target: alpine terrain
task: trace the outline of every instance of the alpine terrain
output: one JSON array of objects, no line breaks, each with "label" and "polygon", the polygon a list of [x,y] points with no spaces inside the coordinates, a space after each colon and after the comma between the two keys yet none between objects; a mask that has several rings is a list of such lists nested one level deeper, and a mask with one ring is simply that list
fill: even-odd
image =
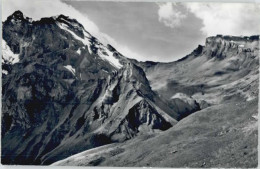
[{"label": "alpine terrain", "polygon": [[67,16],[61,15],[34,21],[30,18],[23,15],[22,11],[16,11],[3,22],[2,55],[2,83],[1,158],[2,164],[39,165],[126,166],[177,167],[257,167],[257,139],[259,67],[259,36],[241,37],[219,35],[207,38],[204,46],[200,45],[192,52],[178,61],[167,63],[153,62],[149,61],[143,62],[127,58],[111,45],[102,43],[88,32],[78,21]]}]

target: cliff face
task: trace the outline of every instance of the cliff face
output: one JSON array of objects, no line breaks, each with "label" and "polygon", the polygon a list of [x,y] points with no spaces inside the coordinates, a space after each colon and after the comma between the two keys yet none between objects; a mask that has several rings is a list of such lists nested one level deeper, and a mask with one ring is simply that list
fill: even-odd
[{"label": "cliff face", "polygon": [[206,55],[210,56],[211,57],[215,57],[219,59],[223,59],[227,57],[232,54],[232,55],[237,54],[244,52],[250,52],[255,51],[257,46],[258,46],[259,36],[244,37],[240,37],[228,36],[217,35],[216,37],[210,37],[206,39],[205,48]]}]

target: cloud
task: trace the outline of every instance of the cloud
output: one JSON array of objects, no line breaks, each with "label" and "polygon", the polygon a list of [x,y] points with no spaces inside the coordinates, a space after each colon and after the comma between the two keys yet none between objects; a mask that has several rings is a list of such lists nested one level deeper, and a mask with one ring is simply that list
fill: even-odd
[{"label": "cloud", "polygon": [[181,25],[181,21],[187,16],[180,11],[175,3],[171,3],[169,2],[167,3],[158,3],[159,7],[158,14],[160,23],[161,22],[165,24],[163,25],[173,28],[179,27]]},{"label": "cloud", "polygon": [[185,5],[189,11],[202,20],[204,26],[200,29],[205,35],[210,36],[214,36],[217,34],[230,35],[234,35],[238,36],[242,35],[244,36],[248,35],[259,34],[260,32],[259,27],[260,29],[260,5],[255,3],[185,3]]},{"label": "cloud", "polygon": [[56,16],[62,14],[66,15],[72,18],[74,18],[84,26],[84,28],[94,36],[98,38],[103,44],[110,44],[113,46],[120,52],[124,55],[130,58],[134,58],[138,60],[143,60],[144,58],[140,55],[139,54],[134,52],[127,47],[121,44],[118,44],[113,38],[108,35],[101,32],[100,31],[97,25],[91,20],[90,20],[86,14],[83,14],[76,9],[69,5],[59,0],[51,0],[53,1],[47,0],[3,0],[2,3],[3,10],[2,13],[2,20],[5,21],[7,17],[11,15],[14,11],[19,10],[23,12],[26,16],[30,17],[34,20],[37,20],[43,17],[47,17]]}]

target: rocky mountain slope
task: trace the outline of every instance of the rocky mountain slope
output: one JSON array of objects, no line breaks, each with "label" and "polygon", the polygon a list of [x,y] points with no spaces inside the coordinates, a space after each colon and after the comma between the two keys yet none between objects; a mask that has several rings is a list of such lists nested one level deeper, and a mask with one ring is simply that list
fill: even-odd
[{"label": "rocky mountain slope", "polygon": [[122,142],[132,138],[139,134],[166,130],[176,123],[175,118],[178,114],[167,107],[165,103],[152,91],[145,74],[142,69],[134,64],[118,52],[110,45],[105,46],[85,30],[82,25],[75,20],[63,15],[49,18],[43,18],[38,21],[33,21],[29,18],[24,16],[20,11],[17,11],[3,23],[3,36],[2,89],[2,163],[7,164],[48,164],[87,149],[115,142]]},{"label": "rocky mountain slope", "polygon": [[[181,120],[171,128],[165,132],[158,134],[150,134],[137,137],[124,143],[113,144],[86,151],[72,156],[64,160],[56,162],[52,165],[114,166],[183,167],[244,167],[248,168],[253,167],[257,167],[258,124],[259,66],[259,36],[242,37],[223,36],[219,35],[215,37],[210,37],[206,39],[205,46],[199,46],[190,54],[178,61],[170,63],[141,62],[133,61],[145,70],[148,79],[153,90],[162,98],[171,102],[167,104],[174,109],[173,110],[181,112],[187,108],[194,109],[195,113]],[[182,102],[187,102],[190,107],[181,108]]]},{"label": "rocky mountain slope", "polygon": [[108,145],[89,150],[72,156],[64,160],[57,162],[51,165],[104,166],[114,166],[123,167],[127,166],[136,167],[168,167],[181,168],[185,167],[204,168],[219,167],[230,168],[235,167],[256,168],[258,164],[257,160],[258,156],[258,122],[257,113],[258,109],[257,100],[246,102],[241,102],[216,105],[197,112],[185,118],[176,124],[175,126],[164,132],[156,135],[152,134],[140,136],[126,142]]},{"label": "rocky mountain slope", "polygon": [[[258,95],[259,41],[259,36],[243,37],[222,36],[210,37],[206,40],[205,46],[199,46],[191,54],[176,62],[167,63],[139,62],[125,57],[110,45],[104,45],[75,20],[63,15],[34,21],[24,16],[22,12],[17,11],[3,23],[2,86],[2,164],[50,164],[57,161],[56,165],[97,165],[120,166],[170,166],[174,167],[181,166],[221,166],[219,161],[203,162],[207,159],[220,157],[224,159],[234,158],[233,163],[226,162],[224,166],[236,166],[238,159],[244,161],[243,166],[256,166],[257,125],[256,120]],[[231,155],[244,147],[247,154]],[[87,151],[71,157],[68,156],[87,150]],[[228,146],[231,151],[225,151]]]}]

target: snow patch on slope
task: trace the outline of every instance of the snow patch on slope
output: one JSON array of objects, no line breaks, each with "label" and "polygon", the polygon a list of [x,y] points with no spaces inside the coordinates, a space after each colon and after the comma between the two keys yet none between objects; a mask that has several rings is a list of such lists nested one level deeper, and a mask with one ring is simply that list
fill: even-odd
[{"label": "snow patch on slope", "polygon": [[101,70],[107,73],[109,73],[109,72],[103,69]]},{"label": "snow patch on slope", "polygon": [[[81,29],[81,26],[80,28],[79,24],[71,22],[70,22],[67,20],[61,17],[62,18],[58,18],[67,24],[69,24],[73,26],[74,28]],[[57,16],[52,18],[56,19],[55,20],[60,16]]]},{"label": "snow patch on slope", "polygon": [[81,54],[81,49],[80,48],[76,51],[80,56]]},{"label": "snow patch on slope", "polygon": [[[124,65],[120,64],[119,60],[113,56],[113,52],[109,51],[103,44],[99,43],[99,44],[95,46],[98,48],[98,55],[104,60],[110,61],[109,62],[110,64],[119,69]],[[68,32],[76,39],[80,41],[85,45],[88,47],[90,53],[91,55],[92,51],[90,48],[91,43],[90,40],[91,36],[85,31],[83,31],[84,35],[84,38],[82,38],[77,35],[72,31],[68,29],[67,25],[62,23],[58,23],[58,26],[62,29]]]},{"label": "snow patch on slope", "polygon": [[85,45],[87,46],[90,53],[91,55],[92,51],[90,48],[91,42],[90,44],[89,38],[90,38],[88,34],[84,32],[84,39],[75,34],[74,32],[68,29],[67,25],[62,23],[58,23],[57,25],[62,29],[68,32],[76,39],[80,41]]},{"label": "snow patch on slope", "polygon": [[72,71],[72,73],[75,77],[75,68],[74,68],[70,65],[65,65],[67,66],[63,66],[70,71],[71,73]]},{"label": "snow patch on slope", "polygon": [[11,50],[9,46],[7,45],[6,41],[2,39],[2,55],[3,63],[12,64],[14,64],[20,61],[19,58],[19,54],[14,54]]},{"label": "snow patch on slope", "polygon": [[111,64],[115,67],[119,69],[124,65],[120,64],[119,60],[117,59],[113,56],[113,52],[109,51],[107,48],[102,45],[102,47],[101,45],[98,51],[98,54],[101,58],[106,60],[110,62],[110,64]]},{"label": "snow patch on slope", "polygon": [[8,71],[2,69],[2,73],[6,75],[8,74]]}]

